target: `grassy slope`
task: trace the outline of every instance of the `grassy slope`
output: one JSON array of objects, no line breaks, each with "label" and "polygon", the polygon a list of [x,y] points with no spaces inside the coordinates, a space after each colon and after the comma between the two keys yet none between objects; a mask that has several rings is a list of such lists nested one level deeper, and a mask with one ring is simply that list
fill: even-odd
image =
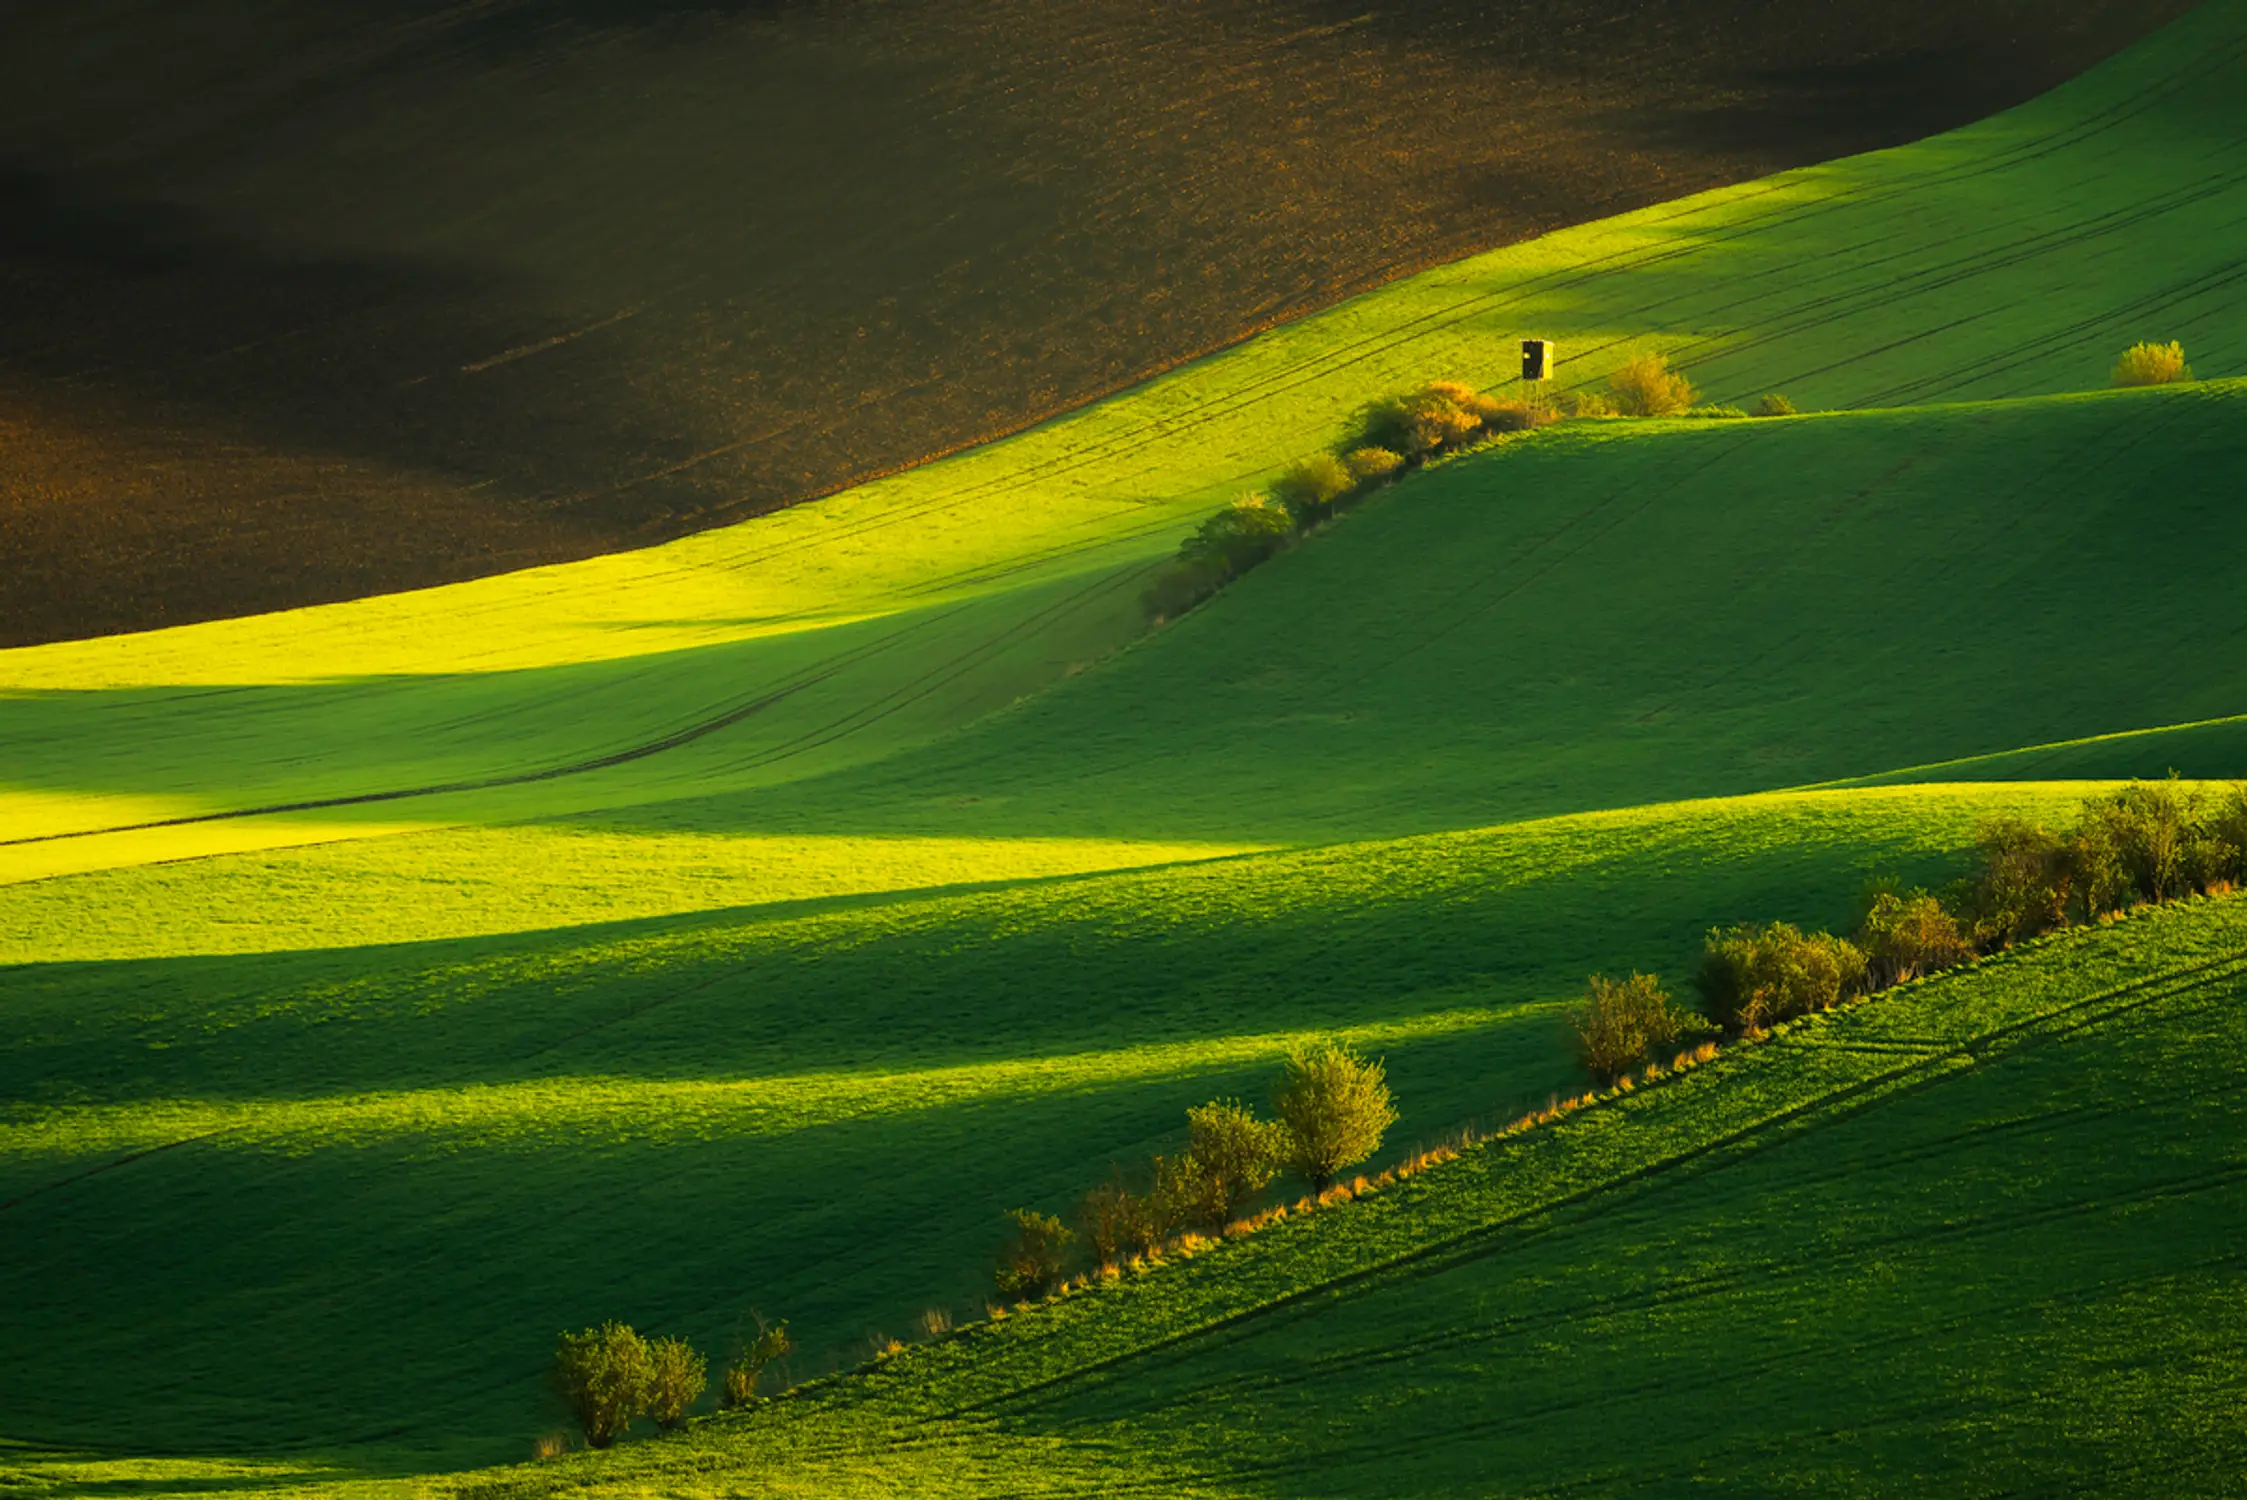
[{"label": "grassy slope", "polygon": [[[1943,873],[1978,818],[1999,807],[2053,808],[2077,793],[2066,787],[1916,788],[1698,804],[908,899],[733,911],[517,936],[259,955],[40,965],[11,975],[0,1123],[1,1285],[26,1348],[68,1348],[0,1370],[15,1435],[92,1442],[110,1431],[119,1378],[132,1370],[136,1447],[491,1434],[507,1446],[541,1419],[535,1375],[553,1326],[617,1314],[715,1344],[752,1308],[796,1318],[814,1369],[934,1305],[976,1309],[994,1216],[1019,1201],[1060,1209],[1105,1169],[1163,1143],[1185,1106],[1224,1091],[1258,1095],[1293,1038],[1335,1028],[1387,1054],[1407,1110],[1397,1144],[1537,1102],[1574,1079],[1553,1009],[1595,965],[1640,965],[1677,974],[1709,922],[1768,912],[1839,922],[1870,872]],[[133,1350],[164,1349],[162,1368],[133,1370]]]},{"label": "grassy slope", "polygon": [[[2240,1078],[2247,1063],[2247,905],[2200,902],[2073,933],[1791,1028],[1702,1069],[1476,1151],[1399,1188],[917,1349],[743,1417],[568,1463],[460,1477],[447,1491],[488,1500],[546,1495],[1416,1495],[1716,1492],[2236,1494],[2247,1334],[2237,1293],[2247,1172]],[[311,1458],[244,1464],[33,1459],[14,1476],[26,1495],[207,1487],[399,1494],[368,1469]]]},{"label": "grassy slope", "polygon": [[[12,845],[8,899],[5,1290],[38,1357],[6,1361],[4,1401],[26,1436],[197,1448],[522,1433],[551,1327],[614,1312],[714,1338],[746,1306],[790,1314],[825,1348],[968,1293],[992,1211],[1081,1187],[1085,1161],[1142,1150],[1195,1097],[1256,1082],[1293,1031],[1342,1024],[1391,1052],[1418,1132],[1540,1095],[1565,1077],[1549,1005],[1594,965],[1677,964],[1706,922],[1770,911],[1834,921],[1869,867],[1939,864],[1984,807],[2070,795],[2028,787],[1738,803],[895,901],[884,890],[1052,875],[1265,842],[1382,833],[1805,780],[2225,711],[2234,668],[2213,636],[2186,658],[2159,610],[2084,616],[1898,569],[1943,629],[1898,622],[1912,672],[1956,641],[2030,625],[2050,635],[2014,705],[2060,726],[2011,738],[1973,709],[1997,652],[1890,695],[1831,687],[1855,658],[1838,630],[1787,667],[1802,690],[1766,711],[1768,622],[1920,540],[1928,496],[1947,494],[1946,523],[2021,543],[2011,478],[2020,453],[2157,431],[2162,487],[2114,464],[2065,489],[2070,524],[2096,538],[2131,506],[2148,578],[2175,564],[2164,537],[2196,525],[2200,619],[2220,619],[2229,518],[2203,512],[2199,474],[2221,469],[2229,391],[1711,429],[1573,433],[1425,476],[1186,623],[1015,716],[985,770],[941,745],[895,770],[774,801],[743,791],[907,750],[1094,657],[1129,634],[1131,582],[1197,508],[1329,430],[1362,396],[1436,369],[1494,372],[1513,330],[1700,330],[1709,375],[1729,395],[1831,363],[1798,390],[1838,404],[1949,390],[1995,396],[2088,383],[2117,338],[2176,330],[2222,359],[2224,285],[2139,329],[2123,308],[2219,263],[2231,197],[2219,63],[2247,39],[2242,7],[2223,4],[2064,97],[1960,136],[1603,226],[1413,281],[1013,443],[753,526],[646,553],[426,594],[1,658],[0,740],[17,828],[67,833],[169,815],[549,771],[754,711],[658,754],[537,781],[257,819]],[[1580,649],[1609,661],[1703,619],[1700,711],[1660,738],[1625,746],[1567,683],[1470,713],[1493,650],[1475,594],[1429,609],[1413,576],[1437,564],[1518,565],[1517,504],[1563,528],[1688,451],[1715,452],[1765,508],[1738,514],[1717,482],[1680,485],[1672,530],[1638,537],[1665,566]],[[1341,576],[1410,629],[1452,620],[1412,691],[1453,695],[1455,755],[1406,713],[1353,744],[1258,724],[1233,668],[1287,630],[1341,623]],[[1258,754],[1246,779],[1191,736],[1116,741],[1170,771],[1090,808],[1055,798],[1061,729],[1156,712],[1163,697],[1225,707]],[[1777,526],[1822,568],[1725,634],[1734,595],[1681,572],[1666,549],[1760,545]],[[1930,438],[1965,466],[1824,543],[1898,443]],[[1360,712],[1335,687],[1395,674],[1389,637],[1341,630],[1292,714]],[[2135,205],[2166,235],[2121,242],[2045,231]],[[1619,559],[1593,550],[1546,578],[1559,598],[1606,589]],[[1426,540],[1488,488],[1502,492],[1473,548]],[[1979,314],[1908,350],[1876,351],[1893,316],[1940,327],[1945,306]],[[1804,509],[1770,481],[1784,456],[1829,477]],[[403,826],[425,831],[323,849],[226,854]],[[2114,680],[2072,700],[2070,665],[2096,648]],[[1871,703],[1878,755],[1831,727]],[[2131,695],[2166,650],[2192,670]],[[1795,740],[1808,762],[1751,756]]]},{"label": "grassy slope", "polygon": [[[775,795],[716,798],[657,812],[696,827],[1094,834],[1271,840],[1368,836],[1846,778],[2114,731],[2219,720],[2247,712],[2247,625],[2211,600],[2247,548],[2247,520],[2229,479],[2247,466],[2247,381],[2200,387],[1817,416],[1779,422],[1603,424],[1564,427],[1418,476],[1111,664],[927,749]],[[2234,774],[2247,763],[2247,719],[2176,735],[2136,735],[1949,775]]]},{"label": "grassy slope", "polygon": [[1787,1030],[1705,1069],[1469,1156],[1384,1195],[955,1338],[746,1421],[714,1422],[694,1440],[498,1479],[492,1493],[718,1493],[751,1482],[771,1493],[1389,1495],[1717,1492],[2234,1494],[2246,1441],[2247,1321],[2236,1295],[2243,1254],[2232,1228],[2247,1206],[2245,906],[2234,900],[2142,915],[2108,931],[2078,932]]}]

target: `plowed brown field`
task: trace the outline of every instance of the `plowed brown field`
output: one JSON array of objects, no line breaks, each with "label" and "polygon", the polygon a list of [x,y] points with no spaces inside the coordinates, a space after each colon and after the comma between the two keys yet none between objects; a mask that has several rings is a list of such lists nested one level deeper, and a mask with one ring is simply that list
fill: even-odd
[{"label": "plowed brown field", "polygon": [[1712,185],[1927,134],[2022,100],[2191,7],[2190,0],[1873,0],[1845,7],[1762,0],[1315,0],[630,3],[626,0],[90,0],[67,7],[0,6],[0,645],[90,635],[395,590],[645,543],[783,505],[1034,421],[1293,314],[1431,262]]}]

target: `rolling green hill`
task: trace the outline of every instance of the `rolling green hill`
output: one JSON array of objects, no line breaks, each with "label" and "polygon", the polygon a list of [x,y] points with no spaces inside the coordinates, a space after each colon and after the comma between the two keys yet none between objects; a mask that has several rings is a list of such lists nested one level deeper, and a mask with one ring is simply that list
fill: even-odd
[{"label": "rolling green hill", "polygon": [[724,1493],[748,1483],[774,1494],[1504,1495],[1657,1492],[2234,1494],[2246,1442],[2247,1318],[2236,1295],[2244,1253],[2232,1228],[2246,1209],[2247,908],[2229,901],[2142,915],[2115,929],[2073,934],[1789,1028],[1771,1041],[1425,1173],[1401,1186],[886,1360],[877,1371],[670,1442],[495,1477],[480,1494]]},{"label": "rolling green hill", "polygon": [[[2183,337],[2208,376],[2247,356],[2236,278],[2247,5],[2223,0],[2058,95],[1963,132],[1594,225],[1405,281],[1016,439],[754,523],[633,554],[286,614],[0,654],[0,1298],[15,1311],[0,1367],[0,1438],[214,1465],[33,1466],[27,1488],[293,1483],[254,1455],[344,1449],[322,1481],[509,1456],[544,1419],[537,1374],[556,1328],[616,1315],[715,1345],[753,1309],[794,1320],[813,1375],[936,1307],[975,1309],[996,1214],[1021,1202],[1050,1208],[1175,1134],[1183,1105],[1262,1088],[1290,1041],[1336,1030],[1386,1054],[1406,1110],[1393,1150],[1575,1086],[1555,1010],[1594,968],[1681,971],[1708,925],[1763,916],[1839,924],[1869,875],[1941,879],[1989,813],[2058,814],[2097,776],[2239,773],[2247,646],[2233,623],[2247,384],[2081,395],[2132,337]],[[1643,1269],[1649,1307],[1697,1255],[1722,1294],[1690,1315],[1797,1327],[1839,1284],[1755,1292],[1754,1204],[1887,1162],[1823,1092],[1893,1066],[1930,1081],[1889,1170],[1901,1194],[1952,1127],[2044,1100],[2056,1056],[2124,1101],[2129,1048],[2192,1052],[2167,1029],[1965,1068],[1930,999],[2003,1028],[2134,966],[2161,971],[2237,936],[2217,905],[2042,949],[1740,1055],[1741,1088],[1693,1079],[1481,1161],[1531,1156],[1619,1216],[1545,1234],[1516,1345],[1414,1365],[1379,1342],[1504,1299],[1486,1256],[1309,1329],[1290,1311],[1235,1373],[1191,1341],[1110,1388],[1059,1308],[1050,1400],[1025,1413],[1048,1346],[1010,1324],[904,1363],[898,1387],[846,1385],[758,1426],[588,1471],[677,1490],[706,1461],[745,1483],[767,1452],[799,1492],[1046,1485],[1144,1462],[1154,1492],[1344,1492],[1399,1458],[1364,1433],[1447,1411],[1463,1433],[1511,1432],[1486,1370],[1539,1370],[1560,1410],[1609,1377],[1554,1353],[1598,1259]],[[1782,386],[1826,414],[1767,422],[1573,423],[1418,473],[1174,624],[1143,635],[1139,587],[1208,508],[1332,437],[1364,400],[1438,373],[1494,381],[1523,331],[1557,332],[1584,382],[1636,347],[1675,348],[1718,397]],[[1298,1288],[1492,1215],[1515,1177],[1460,1168],[1420,1208],[1323,1219],[1239,1250],[1273,1276],[1133,1282],[1114,1340],[1193,1322],[1163,1300]],[[1772,1177],[1640,1172],[1667,1136],[1778,1099],[1768,1120],[1837,1116]],[[1699,1474],[1788,1480],[1799,1457],[1687,1414],[1670,1430],[1637,1385],[1652,1466],[1715,1430]],[[2217,1166],[2231,1128],[2214,1081],[2130,1117]],[[1815,1198],[1819,1212],[1931,1224],[1979,1199],[1916,1200]],[[2023,1419],[2015,1488],[2048,1471],[2062,1427]],[[1880,1431],[1912,1453],[1927,1433],[1871,1371]],[[1667,1325],[1584,1325],[1623,1367]],[[1464,1449],[1437,1444],[1397,1481],[1441,1493]],[[1736,1403],[1730,1347],[1691,1328],[1713,1393]],[[2009,1254],[2054,1252],[2033,1193]],[[2069,1135],[2021,1168],[2041,1184],[2088,1139]],[[1817,1230],[1789,1220],[1772,1257],[1812,1257]],[[1286,1451],[1217,1453],[1221,1432],[1251,1429]],[[1332,1457],[1303,1413],[1339,1401]],[[2186,1061],[2220,1079],[2228,1031]],[[1839,1484],[1873,1461],[1864,1445],[1832,1458]],[[1634,1262],[1614,1236],[1673,1230]],[[2217,1440],[2177,1428],[2180,1463]]]}]

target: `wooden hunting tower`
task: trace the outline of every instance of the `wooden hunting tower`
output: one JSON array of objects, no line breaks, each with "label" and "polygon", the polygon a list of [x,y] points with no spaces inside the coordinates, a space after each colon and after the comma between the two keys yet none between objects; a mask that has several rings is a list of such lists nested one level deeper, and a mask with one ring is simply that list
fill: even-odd
[{"label": "wooden hunting tower", "polygon": [[1522,380],[1526,382],[1540,382],[1552,379],[1557,358],[1556,345],[1550,340],[1523,340],[1522,345]]}]

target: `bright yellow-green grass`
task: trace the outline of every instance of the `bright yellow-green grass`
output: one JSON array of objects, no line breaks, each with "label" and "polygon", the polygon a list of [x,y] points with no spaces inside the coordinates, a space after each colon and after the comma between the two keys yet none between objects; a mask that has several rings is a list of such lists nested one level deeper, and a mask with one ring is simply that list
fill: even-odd
[{"label": "bright yellow-green grass", "polygon": [[[1651,210],[1414,278],[1018,439],[775,517],[637,554],[344,606],[0,655],[0,1436],[97,1454],[92,1467],[35,1465],[31,1488],[242,1487],[515,1455],[551,1416],[538,1379],[556,1329],[618,1316],[716,1348],[755,1311],[793,1320],[813,1376],[936,1308],[977,1310],[1000,1212],[1063,1207],[1109,1168],[1175,1144],[1181,1109],[1223,1092],[1259,1097],[1291,1043],[1335,1031],[1387,1055],[1404,1111],[1391,1151],[1578,1086],[1557,1011],[1594,968],[1682,975],[1707,926],[1756,917],[1843,924],[1869,876],[1947,879],[1988,814],[2066,815],[2090,776],[2240,773],[2247,642],[2235,623],[2247,393],[2238,383],[2086,396],[2123,343],[2181,337],[2205,375],[2247,363],[2239,277],[2247,4],[2226,0],[2051,99],[1950,137]],[[1670,347],[1723,399],[1780,387],[1828,414],[1777,421],[1573,424],[1414,476],[1177,623],[1144,637],[1136,594],[1196,515],[1331,437],[1367,397],[1441,373],[1496,381],[1523,332],[1557,335],[1586,378],[1638,347]],[[1008,1488],[1029,1462],[1062,1481],[1112,1462],[1085,1409],[972,1459],[951,1443],[988,1420],[918,1428],[956,1487]],[[1312,1481],[1223,1470],[1187,1396],[1155,1383],[1143,1488],[1295,1493]],[[800,1493],[934,1486],[876,1426],[804,1428]],[[1319,1451],[1300,1411],[1232,1406],[1222,1420]],[[1366,1383],[1364,1400],[1411,1424],[1414,1389]],[[126,1451],[223,1463],[132,1468]]]}]

